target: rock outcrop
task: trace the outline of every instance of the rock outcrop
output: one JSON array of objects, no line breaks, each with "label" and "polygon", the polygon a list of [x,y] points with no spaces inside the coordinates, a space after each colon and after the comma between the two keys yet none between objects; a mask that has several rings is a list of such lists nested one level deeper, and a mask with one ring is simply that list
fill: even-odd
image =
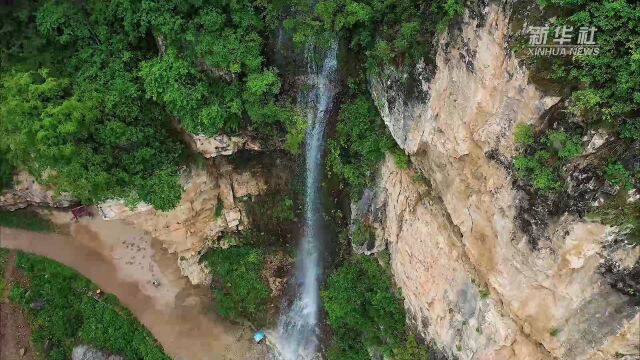
[{"label": "rock outcrop", "polygon": [[106,219],[120,219],[148,233],[162,242],[163,246],[171,253],[177,254],[179,265],[183,274],[188,277],[193,284],[206,284],[211,280],[203,264],[199,263],[200,256],[208,249],[216,243],[224,232],[234,232],[244,229],[249,220],[245,208],[245,203],[266,191],[282,187],[286,182],[288,172],[284,170],[285,165],[277,161],[265,161],[256,157],[253,164],[234,165],[229,159],[222,157],[213,160],[206,169],[194,168],[182,176],[182,183],[185,190],[181,200],[177,207],[167,212],[158,211],[149,206],[140,205],[132,209],[121,201],[109,201],[98,206]]},{"label": "rock outcrop", "polygon": [[[260,142],[256,137],[249,133],[242,133],[236,136],[232,136],[221,134],[213,136],[209,136],[202,134],[192,134],[183,128],[179,120],[174,118],[171,122],[172,126],[177,130],[186,144],[194,151],[199,153],[204,157],[208,159],[214,158],[220,156],[227,156],[235,154],[240,151],[244,150],[251,151],[263,151],[267,150],[267,146]],[[270,150],[277,150],[278,146],[272,147],[274,147]]]},{"label": "rock outcrop", "polygon": [[638,359],[640,334],[638,298],[614,289],[601,273],[603,259],[624,258],[626,266],[638,264],[639,247],[615,247],[619,254],[609,254],[607,228],[601,224],[589,222],[570,213],[545,219],[544,238],[532,247],[529,234],[518,225],[517,217],[526,211],[526,195],[514,187],[509,164],[515,152],[511,131],[516,123],[537,123],[544,112],[557,102],[557,98],[546,97],[528,82],[528,72],[518,64],[508,47],[509,29],[509,5],[490,3],[482,10],[482,23],[467,14],[454,36],[442,35],[437,45],[436,70],[427,72],[424,65],[419,66],[412,78],[392,70],[382,79],[372,79],[371,88],[384,120],[398,144],[408,153],[419,175],[396,169],[390,160],[383,165],[376,187],[356,206],[355,216],[366,217],[390,251],[393,274],[405,297],[406,308],[418,331],[452,359]]},{"label": "rock outcrop", "polygon": [[262,150],[262,145],[256,140],[247,136],[235,136],[219,135],[212,137],[208,137],[204,135],[192,135],[195,149],[207,158],[211,158],[223,155],[231,155],[241,150],[246,150],[257,151]]},{"label": "rock outcrop", "polygon": [[107,354],[94,349],[88,346],[84,345],[79,345],[73,348],[71,360],[124,360],[121,356]]},{"label": "rock outcrop", "polygon": [[19,171],[14,175],[13,182],[13,187],[0,193],[0,209],[8,210],[12,211],[30,206],[57,207],[67,207],[73,202],[73,198],[68,194],[60,194],[39,184],[34,177],[25,171]]}]

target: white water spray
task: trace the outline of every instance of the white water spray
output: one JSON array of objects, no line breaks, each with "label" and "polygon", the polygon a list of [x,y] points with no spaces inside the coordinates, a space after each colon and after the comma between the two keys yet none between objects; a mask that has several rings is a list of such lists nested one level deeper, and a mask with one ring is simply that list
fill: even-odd
[{"label": "white water spray", "polygon": [[305,57],[308,67],[308,85],[306,90],[301,93],[300,104],[306,111],[308,123],[305,152],[306,160],[305,220],[303,237],[300,244],[295,277],[296,285],[296,297],[288,311],[284,312],[279,321],[277,337],[275,343],[278,360],[298,360],[315,358],[318,351],[320,297],[319,293],[320,283],[322,276],[321,245],[321,218],[320,187],[325,128],[337,87],[337,45],[334,41],[324,55],[322,62],[318,63],[314,44],[310,42],[305,51]]}]

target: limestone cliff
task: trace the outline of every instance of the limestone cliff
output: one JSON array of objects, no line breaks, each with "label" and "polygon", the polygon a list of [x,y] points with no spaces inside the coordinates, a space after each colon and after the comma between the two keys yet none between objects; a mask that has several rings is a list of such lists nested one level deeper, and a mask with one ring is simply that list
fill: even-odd
[{"label": "limestone cliff", "polygon": [[0,210],[8,210],[12,211],[30,206],[65,207],[70,206],[74,199],[68,194],[58,194],[53,189],[49,189],[38,183],[34,177],[25,171],[18,171],[13,178],[13,184],[12,188],[0,192]]},{"label": "limestone cliff", "polygon": [[177,207],[164,213],[149,206],[140,205],[132,209],[121,201],[109,201],[98,206],[105,219],[120,219],[148,233],[162,242],[163,246],[171,253],[176,254],[182,272],[194,284],[206,284],[211,280],[203,264],[199,263],[200,256],[208,249],[215,245],[221,245],[219,241],[223,233],[243,230],[250,222],[244,205],[254,197],[281,188],[286,184],[288,171],[283,170],[286,166],[285,162],[254,154],[248,164],[234,163],[231,158],[221,157],[214,158],[205,168],[193,168],[183,174],[182,183],[185,190],[181,200]]},{"label": "limestone cliff", "polygon": [[545,96],[528,81],[528,75],[508,48],[510,5],[491,3],[482,8],[481,21],[467,13],[460,26],[439,38],[434,68],[421,65],[410,76],[390,70],[386,77],[371,80],[371,89],[384,120],[398,144],[409,154],[417,172],[400,171],[388,160],[383,165],[375,188],[367,192],[355,209],[354,217],[368,217],[378,230],[378,249],[388,246],[393,274],[405,297],[406,308],[419,332],[452,359],[635,359],[639,358],[640,314],[637,298],[614,289],[602,274],[602,263],[611,258],[622,259],[616,266],[627,269],[638,266],[639,249],[630,247],[615,248],[620,253],[613,257],[609,244],[616,231],[597,223],[587,221],[570,212],[541,220],[536,232],[544,234],[532,246],[532,232],[524,231],[518,219],[527,215],[527,195],[515,187],[509,164],[515,152],[511,131],[516,123],[539,123],[542,114],[560,99]]}]

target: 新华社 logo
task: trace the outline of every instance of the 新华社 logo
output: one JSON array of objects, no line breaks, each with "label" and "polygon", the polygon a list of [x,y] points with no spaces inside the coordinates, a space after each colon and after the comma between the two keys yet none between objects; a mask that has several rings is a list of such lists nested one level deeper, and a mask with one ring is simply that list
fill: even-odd
[{"label": "\u65b0\u534e\u793e logo", "polygon": [[545,26],[529,26],[525,33],[529,35],[528,50],[528,54],[535,56],[574,56],[597,55],[601,52],[595,38],[597,29],[592,26],[583,26],[576,29],[573,27],[564,25],[555,27]]}]

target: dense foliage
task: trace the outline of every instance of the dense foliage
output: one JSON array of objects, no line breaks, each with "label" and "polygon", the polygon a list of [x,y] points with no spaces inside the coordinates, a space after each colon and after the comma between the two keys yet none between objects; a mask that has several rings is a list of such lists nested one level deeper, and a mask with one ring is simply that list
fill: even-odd
[{"label": "dense foliage", "polygon": [[149,44],[146,34],[125,27],[127,18],[120,2],[102,2],[40,1],[0,7],[0,15],[3,19],[1,49],[0,131],[5,135],[0,139],[0,149],[11,164],[27,169],[42,182],[53,186],[59,191],[70,192],[85,204],[115,196],[135,202],[143,200],[163,210],[174,207],[182,194],[178,182],[178,164],[181,146],[169,136],[165,112],[156,104],[146,100],[142,82],[137,73],[142,59],[154,56],[154,47]]},{"label": "dense foliage", "polygon": [[388,132],[371,98],[364,95],[356,95],[353,100],[342,104],[339,112],[337,129],[335,137],[329,141],[328,150],[327,165],[331,174],[338,176],[348,189],[353,198],[358,198],[370,183],[377,164],[384,159],[385,151],[395,150],[395,144]]},{"label": "dense foliage", "polygon": [[[164,211],[172,207],[180,200],[181,191],[177,181],[177,168],[176,163],[180,150],[176,143],[166,138],[166,131],[144,115],[136,105],[131,105],[131,116],[119,118],[108,114],[103,97],[99,92],[74,90],[69,79],[51,76],[47,70],[39,72],[16,72],[3,78],[0,111],[0,129],[5,136],[0,140],[13,150],[7,154],[14,162],[27,168],[44,183],[54,185],[58,191],[71,193],[85,203],[102,200],[109,197],[132,198],[145,201]],[[156,141],[164,136],[166,140],[164,144]],[[137,111],[139,118],[134,118]]]},{"label": "dense foliage", "polygon": [[344,264],[331,275],[325,288],[322,292],[322,298],[328,317],[328,322],[334,334],[334,339],[327,357],[332,360],[370,360],[369,349],[385,354],[389,359],[426,359],[426,349],[418,345],[410,335],[406,327],[404,310],[401,296],[395,293],[390,274],[381,267],[375,258],[360,256],[352,259]]},{"label": "dense foliage", "polygon": [[205,254],[205,260],[213,276],[214,285],[213,290],[218,312],[224,317],[238,321],[246,319],[259,326],[266,322],[270,297],[269,287],[262,277],[262,271],[264,264],[264,254],[261,249],[248,246],[234,246],[227,249],[214,249]]},{"label": "dense foliage", "polygon": [[0,191],[5,189],[10,188],[13,183],[13,175],[14,169],[13,165],[9,162],[5,153],[4,153],[0,147]]},{"label": "dense foliage", "polygon": [[50,232],[55,230],[55,224],[48,220],[43,218],[35,213],[27,211],[0,211],[0,226],[12,228],[16,228],[39,232]]},{"label": "dense foliage", "polygon": [[263,54],[264,38],[276,23],[278,4],[261,1],[207,2],[193,1],[125,0],[79,2],[68,0],[41,0],[0,7],[3,25],[0,31],[0,131],[5,135],[0,141],[0,185],[8,187],[14,167],[26,168],[43,183],[72,194],[85,204],[112,198],[121,198],[133,203],[144,201],[163,211],[174,207],[182,196],[177,174],[182,158],[182,146],[171,134],[168,118],[177,117],[184,128],[193,133],[212,135],[250,129],[270,138],[281,138],[286,131],[285,146],[293,152],[298,150],[303,139],[306,123],[292,105],[275,97],[280,93],[281,82],[277,73],[266,66]]},{"label": "dense foliage", "polygon": [[169,112],[180,119],[182,125],[192,133],[214,135],[222,131],[229,133],[248,128],[273,136],[279,126],[289,130],[287,141],[291,149],[297,149],[301,143],[300,128],[304,128],[304,121],[286,101],[278,103],[275,96],[280,92],[281,82],[275,70],[266,67],[263,51],[265,34],[277,24],[274,17],[280,7],[276,2],[271,4],[261,1],[216,1],[207,3],[176,1],[146,1],[132,2],[132,9],[141,12],[132,20],[141,28],[151,28],[161,44],[162,56],[143,62],[140,73],[148,96],[164,105]]},{"label": "dense foliage", "polygon": [[309,37],[316,37],[326,32],[337,33],[348,42],[349,46],[364,55],[368,70],[377,70],[381,65],[396,64],[412,64],[422,57],[427,56],[435,34],[444,31],[452,20],[464,13],[464,2],[460,0],[425,1],[421,0],[322,0],[315,3],[315,9],[311,9],[308,1],[298,1],[296,8],[302,15],[292,17],[287,20],[286,25],[295,31],[294,40],[302,45]]},{"label": "dense foliage", "polygon": [[571,26],[575,29],[594,26],[597,30],[596,35],[596,42],[600,49],[599,54],[572,58],[555,57],[545,75],[556,81],[574,86],[571,95],[574,103],[571,110],[590,122],[594,126],[605,126],[617,131],[620,136],[629,140],[640,139],[639,125],[640,117],[640,7],[636,2],[624,0],[538,0],[543,7],[556,7],[567,15],[559,18],[558,24]]},{"label": "dense foliage", "polygon": [[20,304],[29,317],[31,325],[32,341],[38,354],[45,360],[70,360],[73,346],[78,343],[87,344],[102,350],[122,355],[127,359],[136,360],[170,360],[155,340],[149,333],[132,315],[129,311],[122,307],[114,295],[106,295],[100,298],[94,298],[96,286],[73,270],[51,260],[18,252],[16,262],[16,268],[25,273],[28,279],[28,286],[13,284],[10,296],[11,301]]}]

